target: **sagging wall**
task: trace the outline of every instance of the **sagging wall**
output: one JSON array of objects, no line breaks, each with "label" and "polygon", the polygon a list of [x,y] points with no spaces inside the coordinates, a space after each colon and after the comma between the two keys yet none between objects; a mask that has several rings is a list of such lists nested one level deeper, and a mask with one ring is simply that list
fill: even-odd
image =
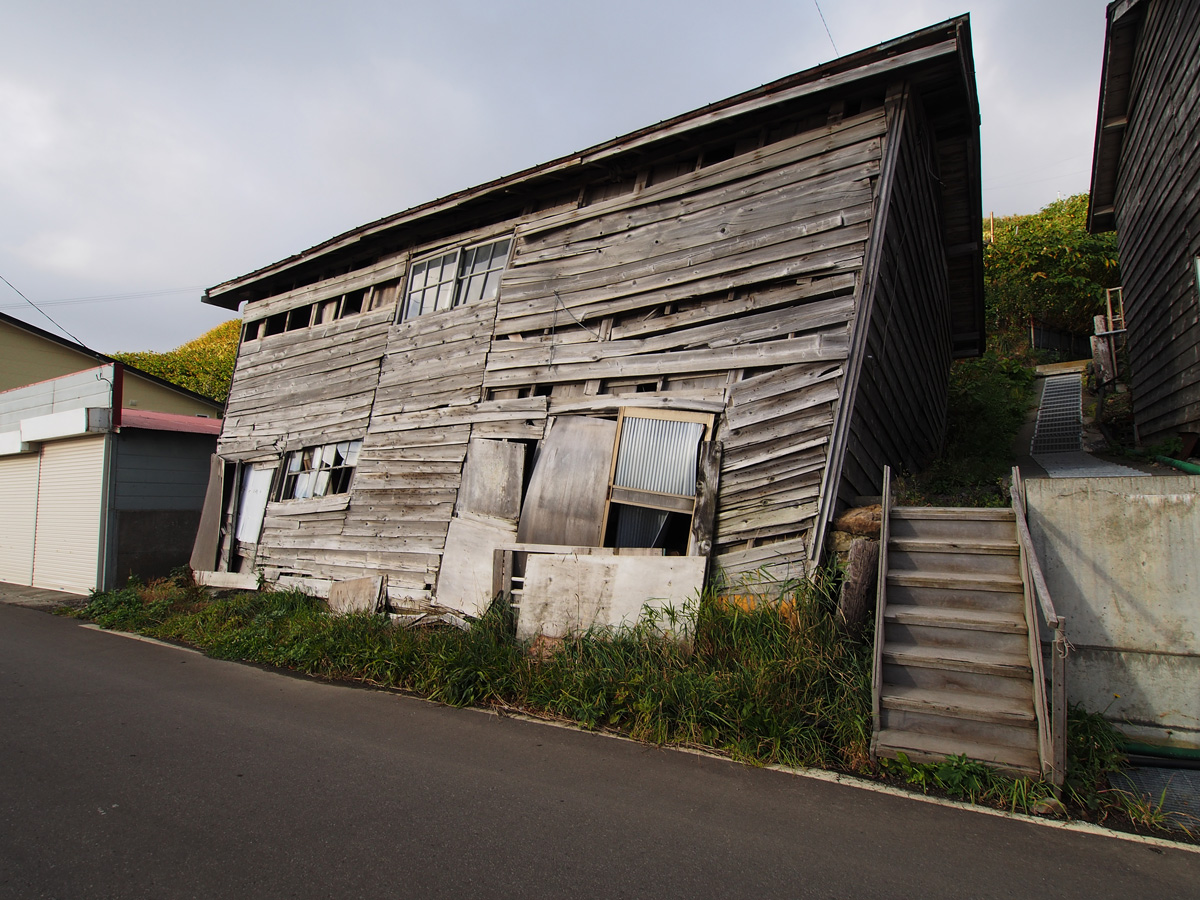
[{"label": "sagging wall", "polygon": [[1067,635],[1072,647],[1067,663],[1068,700],[1102,713],[1130,737],[1200,748],[1200,552],[1200,476],[1165,476],[1161,477],[1032,479],[1025,482],[1030,530],[1056,611],[1065,618]]},{"label": "sagging wall", "polygon": [[842,502],[853,506],[855,496],[879,494],[884,464],[911,472],[920,471],[940,450],[945,430],[947,389],[951,354],[951,332],[946,259],[944,251],[941,193],[933,135],[926,122],[921,98],[910,91],[895,101],[895,158],[883,189],[885,207],[877,256],[867,274],[869,299],[860,313],[865,317],[856,338],[851,365],[861,366],[843,408],[849,432],[838,488]]},{"label": "sagging wall", "polygon": [[1134,416],[1142,441],[1155,442],[1181,431],[1200,431],[1200,292],[1196,260],[1200,253],[1200,158],[1196,149],[1200,139],[1200,94],[1194,89],[1200,68],[1200,5],[1184,0],[1151,0],[1143,4],[1144,18],[1137,41],[1116,190],[1115,207],[1132,380]]},{"label": "sagging wall", "polygon": [[[436,312],[393,325],[395,301],[385,308],[242,341],[218,453],[227,461],[276,465],[292,449],[339,440],[364,439],[349,495],[267,503],[258,544],[238,549],[270,579],[300,577],[319,592],[338,579],[387,573],[390,596],[428,599],[436,580],[470,439],[539,441],[550,416],[615,415],[623,407],[699,411],[714,416],[715,439],[723,443],[716,562],[731,574],[775,563],[795,574],[803,569],[846,358],[856,288],[874,212],[886,121],[879,104],[843,119],[813,118],[753,139],[731,156],[709,164],[655,165],[573,203],[472,232],[471,239],[516,235],[497,300]],[[276,315],[330,298],[406,271],[408,259],[454,243],[454,235],[401,253],[374,267],[251,304],[245,312],[250,325]]]}]

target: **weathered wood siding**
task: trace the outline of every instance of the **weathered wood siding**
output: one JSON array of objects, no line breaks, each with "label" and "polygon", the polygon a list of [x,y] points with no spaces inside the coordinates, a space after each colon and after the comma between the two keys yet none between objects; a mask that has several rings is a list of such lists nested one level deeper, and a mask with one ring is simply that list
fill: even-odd
[{"label": "weathered wood siding", "polygon": [[1195,260],[1200,253],[1200,4],[1157,0],[1147,3],[1134,61],[1127,114],[1128,122],[1122,143],[1115,206],[1124,295],[1135,419],[1141,440],[1153,442],[1181,430],[1200,431],[1200,307]]},{"label": "weathered wood siding", "polygon": [[663,406],[718,412],[716,438],[724,444],[716,533],[716,564],[730,576],[774,562],[802,572],[847,351],[856,284],[871,226],[886,120],[878,107],[616,199],[556,214],[520,230],[514,261],[502,282],[494,342],[484,382],[489,391],[550,395],[550,412],[611,412],[620,405]]},{"label": "weathered wood siding", "polygon": [[840,499],[852,505],[856,496],[878,494],[885,463],[898,471],[918,472],[939,452],[945,429],[947,387],[952,344],[946,261],[943,248],[939,175],[932,148],[933,136],[927,126],[919,98],[910,93],[897,102],[891,138],[895,153],[886,188],[886,211],[881,215],[878,252],[851,364],[859,366],[855,389],[846,399],[842,412],[847,422],[848,435],[838,488]]},{"label": "weathered wood siding", "polygon": [[[731,579],[760,570],[785,579],[807,571],[829,496],[859,490],[883,461],[899,466],[935,451],[944,415],[944,388],[952,347],[942,204],[935,182],[943,131],[906,112],[905,79],[889,75],[899,60],[888,56],[845,97],[805,86],[774,108],[751,97],[739,117],[716,109],[686,133],[633,136],[607,163],[554,164],[535,182],[465,194],[346,243],[343,257],[324,246],[271,269],[246,297],[247,337],[239,354],[219,454],[242,464],[280,460],[291,450],[342,440],[364,440],[348,494],[267,503],[258,545],[242,548],[241,569],[261,568],[269,580],[299,580],[312,590],[364,575],[387,575],[390,599],[429,600],[435,590],[471,439],[522,441],[529,455],[554,416],[615,416],[625,407],[711,414],[711,440],[721,444],[712,554],[714,569]],[[395,321],[410,263],[512,237],[511,251],[494,300]],[[961,70],[943,68],[965,30],[965,21],[908,60],[942,96],[939,109],[961,115]],[[345,316],[330,304],[353,293],[368,311]],[[854,391],[854,410],[844,409],[848,389]]]},{"label": "weathered wood siding", "polygon": [[239,350],[218,451],[223,458],[242,460],[273,458],[290,449],[341,440],[362,438],[367,428],[394,309],[382,309],[320,325],[243,342]]}]

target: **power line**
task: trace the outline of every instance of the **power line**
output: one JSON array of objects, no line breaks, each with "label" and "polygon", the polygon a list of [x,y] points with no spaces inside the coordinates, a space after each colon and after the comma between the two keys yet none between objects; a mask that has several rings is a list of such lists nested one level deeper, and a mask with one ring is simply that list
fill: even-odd
[{"label": "power line", "polygon": [[816,7],[834,51],[835,57],[840,55],[840,54],[833,39],[828,25],[819,4],[818,0],[814,0],[814,4]]},{"label": "power line", "polygon": [[80,345],[86,348],[86,344],[72,334],[64,327],[59,324],[36,304],[28,298],[1,274],[0,279],[30,306],[37,311],[51,323],[56,328]]},{"label": "power line", "polygon": [[[40,306],[44,308],[54,306],[100,303],[129,300],[139,300],[165,296],[198,293],[203,287],[187,287],[118,294],[90,296],[43,301]],[[10,309],[25,308],[20,303],[10,305],[0,305],[0,309]]]}]

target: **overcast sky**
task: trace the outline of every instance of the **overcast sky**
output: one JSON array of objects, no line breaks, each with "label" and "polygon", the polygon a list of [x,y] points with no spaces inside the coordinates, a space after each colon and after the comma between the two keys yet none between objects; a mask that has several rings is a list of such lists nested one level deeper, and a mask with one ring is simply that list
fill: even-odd
[{"label": "overcast sky", "polygon": [[[33,0],[0,7],[0,274],[75,336],[99,351],[174,348],[231,316],[199,302],[201,290],[285,257],[365,222],[577,150],[832,59],[890,39],[964,12],[962,0],[819,0],[833,44],[812,0],[656,0],[574,3],[563,0],[389,0],[385,2],[90,0]],[[1057,198],[1088,189],[1104,30],[1104,0],[978,0],[970,10],[982,117],[983,208],[999,214],[1033,212]],[[51,330],[53,326],[0,282],[0,310]]]}]

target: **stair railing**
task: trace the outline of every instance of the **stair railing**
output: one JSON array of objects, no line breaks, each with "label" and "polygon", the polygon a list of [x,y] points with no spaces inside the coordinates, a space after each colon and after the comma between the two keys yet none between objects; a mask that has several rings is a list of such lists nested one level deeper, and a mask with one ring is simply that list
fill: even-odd
[{"label": "stair railing", "polygon": [[[1024,483],[1018,468],[1012,468],[1011,498],[1016,523],[1025,600],[1025,614],[1028,628],[1030,661],[1034,674],[1034,702],[1038,725],[1039,757],[1043,773],[1059,789],[1063,785],[1066,767],[1066,686],[1065,660],[1068,648],[1063,617],[1057,615],[1034,548],[1026,515]],[[1050,697],[1048,702],[1041,639],[1041,627],[1043,623],[1052,634],[1051,649]],[[1050,708],[1047,718],[1047,704]]]},{"label": "stair railing", "polygon": [[881,729],[881,700],[884,639],[884,617],[886,602],[886,589],[888,565],[888,549],[890,534],[891,489],[891,471],[889,466],[884,466],[882,486],[880,539],[874,637],[874,653],[872,677],[872,733],[871,752],[873,756],[876,751],[876,741]]}]

